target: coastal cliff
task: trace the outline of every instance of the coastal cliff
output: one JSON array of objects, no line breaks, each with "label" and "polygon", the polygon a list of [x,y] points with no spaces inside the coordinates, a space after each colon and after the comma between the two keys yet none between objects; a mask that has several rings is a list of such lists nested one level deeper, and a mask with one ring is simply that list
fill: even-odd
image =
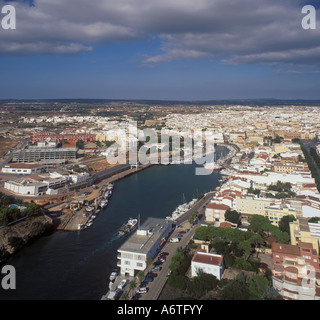
[{"label": "coastal cliff", "polygon": [[4,228],[0,230],[0,263],[2,263],[6,260],[13,254],[26,245],[31,241],[41,236],[49,234],[55,229],[55,225],[53,220],[50,217],[43,215],[40,216],[32,217],[25,220]]}]

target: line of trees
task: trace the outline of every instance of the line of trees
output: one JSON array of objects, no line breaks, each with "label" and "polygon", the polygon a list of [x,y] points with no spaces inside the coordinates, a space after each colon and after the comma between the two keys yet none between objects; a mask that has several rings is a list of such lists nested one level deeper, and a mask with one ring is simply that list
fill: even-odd
[{"label": "line of trees", "polygon": [[320,193],[320,180],[317,169],[316,168],[312,160],[312,159],[307,150],[304,146],[302,142],[299,139],[299,142],[301,149],[303,153],[308,166],[312,176],[314,179],[318,190]]}]

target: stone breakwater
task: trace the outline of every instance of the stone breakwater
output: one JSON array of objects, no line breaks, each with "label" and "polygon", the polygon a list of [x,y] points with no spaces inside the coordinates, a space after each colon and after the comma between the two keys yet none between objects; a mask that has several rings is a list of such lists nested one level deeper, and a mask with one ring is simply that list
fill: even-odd
[{"label": "stone breakwater", "polygon": [[55,225],[53,221],[49,216],[42,216],[32,217],[20,222],[10,226],[0,229],[0,264],[5,262],[10,256],[22,248],[26,245],[31,241],[41,236],[46,235],[50,233],[55,229]]}]

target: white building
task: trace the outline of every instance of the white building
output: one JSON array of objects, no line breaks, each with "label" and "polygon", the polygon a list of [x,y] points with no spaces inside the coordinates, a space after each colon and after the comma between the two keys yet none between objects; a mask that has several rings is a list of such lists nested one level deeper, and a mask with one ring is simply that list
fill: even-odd
[{"label": "white building", "polygon": [[90,174],[85,172],[81,172],[83,173],[77,173],[79,174],[73,173],[75,174],[70,174],[70,176],[69,176],[72,180],[73,183],[77,183],[81,181],[83,181],[90,177]]},{"label": "white building", "polygon": [[69,180],[69,177],[62,176],[56,173],[50,173],[49,175],[47,174],[39,175],[41,174],[35,174],[27,177],[22,177],[17,179],[6,181],[4,184],[4,188],[13,192],[20,195],[26,195],[35,196],[49,194],[57,194],[52,190],[57,190],[66,186],[66,184]]},{"label": "white building", "polygon": [[144,223],[118,250],[118,261],[117,266],[120,267],[120,273],[123,275],[129,274],[130,276],[134,276],[136,271],[143,271],[147,266],[147,260],[149,256],[152,260],[157,255],[160,250],[162,245],[166,242],[173,229],[172,225],[172,221],[153,218],[148,218]]},{"label": "white building", "polygon": [[199,250],[198,250],[193,257],[191,263],[191,276],[193,277],[197,276],[199,272],[203,272],[206,273],[211,274],[217,278],[219,280],[221,279],[224,271],[223,257],[224,256],[215,254],[203,252]]},{"label": "white building", "polygon": [[46,170],[48,167],[46,165],[32,164],[25,164],[21,163],[15,164],[16,163],[11,163],[6,165],[2,168],[2,172],[4,173],[21,174],[30,174],[39,173],[43,170]]},{"label": "white building", "polygon": [[46,183],[41,183],[38,181],[31,179],[27,178],[29,179],[17,180],[10,180],[6,182],[5,181],[4,188],[13,192],[14,193],[21,195],[30,195],[32,196],[45,194],[48,188]]}]

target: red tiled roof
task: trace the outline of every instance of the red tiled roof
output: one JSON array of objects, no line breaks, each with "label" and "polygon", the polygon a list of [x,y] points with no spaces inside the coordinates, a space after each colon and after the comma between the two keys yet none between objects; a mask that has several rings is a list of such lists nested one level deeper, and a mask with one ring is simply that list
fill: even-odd
[{"label": "red tiled roof", "polygon": [[207,208],[218,210],[228,210],[230,207],[226,205],[222,204],[213,203],[209,203],[206,207]]},{"label": "red tiled roof", "polygon": [[232,224],[228,222],[221,222],[220,225],[221,228],[227,228],[232,226]]},{"label": "red tiled roof", "polygon": [[300,250],[298,246],[291,245],[279,243],[273,242],[272,245],[272,251],[273,253],[277,252],[278,253],[295,255],[299,256],[300,254]]},{"label": "red tiled roof", "polygon": [[223,256],[219,255],[214,255],[209,253],[205,253],[198,251],[197,251],[193,257],[192,260],[194,262],[202,263],[207,264],[219,266],[222,264]]}]

